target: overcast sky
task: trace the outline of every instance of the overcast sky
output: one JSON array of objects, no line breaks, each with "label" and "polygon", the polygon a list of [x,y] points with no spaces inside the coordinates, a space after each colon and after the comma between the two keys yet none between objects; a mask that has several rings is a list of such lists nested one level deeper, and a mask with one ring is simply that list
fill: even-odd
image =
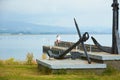
[{"label": "overcast sky", "polygon": [[112,25],[112,9],[111,5],[113,0],[0,0],[0,19],[1,23],[3,21],[24,22],[36,24],[49,25],[62,26],[66,27],[70,27],[74,26],[73,19],[75,17],[79,25],[79,26],[96,27],[111,27]]}]

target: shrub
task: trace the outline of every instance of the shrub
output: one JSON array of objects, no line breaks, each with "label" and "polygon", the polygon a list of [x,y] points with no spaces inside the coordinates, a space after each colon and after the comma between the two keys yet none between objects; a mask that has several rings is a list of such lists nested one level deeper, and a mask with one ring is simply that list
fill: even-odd
[{"label": "shrub", "polygon": [[28,53],[26,57],[26,64],[30,65],[33,64],[33,53]]},{"label": "shrub", "polygon": [[11,58],[4,60],[0,60],[0,65],[14,65],[23,64],[25,62],[21,61],[17,61],[13,58]]},{"label": "shrub", "polygon": [[117,70],[110,66],[108,66],[103,73],[103,75],[111,75],[116,74]]},{"label": "shrub", "polygon": [[67,74],[67,71],[64,69],[59,69],[61,70],[57,70],[52,73],[55,74],[59,74],[57,75],[61,74],[62,75]]},{"label": "shrub", "polygon": [[6,60],[5,59],[5,64],[10,65],[10,64],[14,64],[14,58],[10,58]]},{"label": "shrub", "polygon": [[43,61],[45,59],[47,59],[47,57],[46,53],[43,53],[42,56]]},{"label": "shrub", "polygon": [[3,65],[4,63],[4,61],[2,60],[0,60],[0,65]]}]

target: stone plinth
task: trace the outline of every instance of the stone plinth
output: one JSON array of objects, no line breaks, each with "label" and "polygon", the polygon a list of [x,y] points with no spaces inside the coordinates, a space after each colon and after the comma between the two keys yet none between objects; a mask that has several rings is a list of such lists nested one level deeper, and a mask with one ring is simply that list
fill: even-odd
[{"label": "stone plinth", "polygon": [[[88,52],[88,55],[92,61],[92,62],[103,63],[107,64],[107,66],[111,66],[116,69],[119,70],[120,70],[120,64],[119,66],[120,62],[120,55],[116,54],[111,54],[103,52]],[[53,53],[58,54],[60,50],[62,52],[63,52],[68,48],[64,47],[55,46],[49,47],[51,46],[43,46],[43,50],[45,53],[50,49],[51,49]],[[80,54],[80,58],[85,60],[86,58],[86,57],[83,51],[82,51],[78,49],[76,49],[78,50],[74,49],[71,51],[72,53],[76,52]]]},{"label": "stone plinth", "polygon": [[103,64],[92,62],[92,64],[87,64],[89,63],[85,60],[79,60],[81,59],[73,60],[69,59],[61,60],[54,60],[56,59],[48,60],[37,60],[39,59],[36,60],[38,64],[38,68],[41,70],[47,71],[48,72],[49,71],[51,73],[56,73],[57,71],[64,70],[61,72],[65,71],[65,73],[69,73],[68,72],[70,73],[72,71],[73,72],[74,71],[81,70],[82,71],[83,70],[87,72],[89,70],[92,72],[98,73],[98,74],[102,72],[102,70],[103,72],[106,67],[106,64]]}]

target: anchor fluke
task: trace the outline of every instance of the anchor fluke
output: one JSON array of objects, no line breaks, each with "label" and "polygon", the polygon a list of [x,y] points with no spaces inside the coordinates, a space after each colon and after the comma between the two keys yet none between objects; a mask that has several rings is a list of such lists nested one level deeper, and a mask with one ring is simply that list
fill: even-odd
[{"label": "anchor fluke", "polygon": [[111,53],[111,48],[107,48],[99,44],[95,38],[93,37],[91,37],[91,38],[96,46],[101,50],[108,53]]}]

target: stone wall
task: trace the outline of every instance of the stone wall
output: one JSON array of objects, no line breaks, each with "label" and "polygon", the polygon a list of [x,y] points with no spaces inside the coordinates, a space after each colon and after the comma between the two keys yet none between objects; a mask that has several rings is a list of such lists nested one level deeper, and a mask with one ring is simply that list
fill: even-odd
[{"label": "stone wall", "polygon": [[[98,49],[95,45],[85,44],[87,51],[96,52],[100,52],[102,51]],[[61,41],[61,42],[57,44],[53,44],[56,46],[63,47],[69,47],[73,45],[74,43],[75,42],[71,42]],[[81,44],[76,47],[76,48],[82,50],[83,50],[83,48]],[[110,48],[105,46],[104,46],[106,48]]]},{"label": "stone wall", "polygon": [[50,48],[50,46],[43,46],[43,53],[47,53],[48,50],[50,50],[54,53],[52,54],[60,54],[58,53],[65,51],[63,49],[59,49],[54,47]]},{"label": "stone wall", "polygon": [[[54,46],[63,47],[64,47],[68,48],[74,44],[73,42],[69,42],[61,41],[60,43],[56,44],[54,42]],[[94,52],[102,52],[102,51],[98,49],[95,45],[85,44],[87,51],[91,52],[89,51]],[[49,50],[51,48],[49,47],[43,46],[43,52],[45,52]],[[83,50],[83,48],[81,44],[79,45],[75,48],[82,50]],[[57,49],[52,50],[56,52],[54,53],[58,53],[58,49]],[[110,47],[106,47],[104,48],[108,48]],[[60,50],[59,49],[59,51],[60,51]]]}]

